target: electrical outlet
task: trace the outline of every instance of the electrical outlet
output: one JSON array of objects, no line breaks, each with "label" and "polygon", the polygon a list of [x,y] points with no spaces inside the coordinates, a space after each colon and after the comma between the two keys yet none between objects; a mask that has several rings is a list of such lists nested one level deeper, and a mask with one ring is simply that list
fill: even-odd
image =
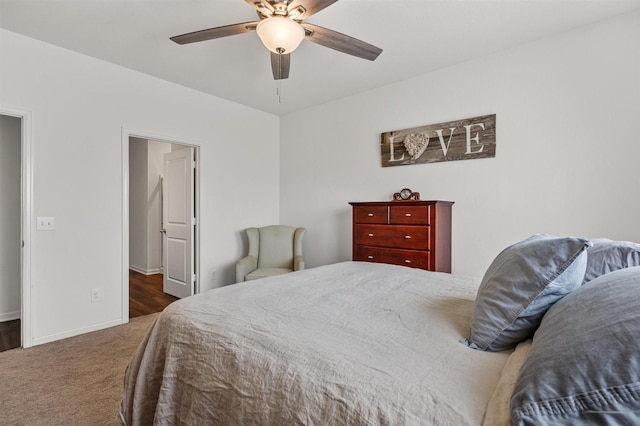
[{"label": "electrical outlet", "polygon": [[94,288],[96,289],[91,289],[90,294],[90,298],[92,303],[101,301],[102,299],[102,289],[100,288]]},{"label": "electrical outlet", "polygon": [[40,231],[48,231],[55,230],[55,217],[37,217],[37,224],[36,229]]}]

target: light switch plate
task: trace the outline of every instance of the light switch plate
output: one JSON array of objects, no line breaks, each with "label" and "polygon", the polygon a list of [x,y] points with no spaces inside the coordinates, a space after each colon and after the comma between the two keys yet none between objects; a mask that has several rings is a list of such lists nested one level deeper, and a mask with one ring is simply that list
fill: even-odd
[{"label": "light switch plate", "polygon": [[37,225],[36,229],[39,231],[48,231],[55,230],[55,217],[37,217]]}]

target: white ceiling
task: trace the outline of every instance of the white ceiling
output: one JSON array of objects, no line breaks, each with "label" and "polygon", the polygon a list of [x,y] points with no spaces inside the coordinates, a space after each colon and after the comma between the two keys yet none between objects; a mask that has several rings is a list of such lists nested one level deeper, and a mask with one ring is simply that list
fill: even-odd
[{"label": "white ceiling", "polygon": [[[256,20],[256,12],[243,0],[0,0],[0,27],[15,32],[274,114],[281,115],[422,74],[640,8],[640,0],[341,0],[311,17],[307,21],[363,40],[384,49],[379,58],[373,62],[353,57],[306,41],[292,54],[290,78],[279,83],[272,79],[269,54],[254,32],[182,46],[170,41],[168,37],[207,28]],[[276,94],[279,87],[281,91],[280,103]]]}]

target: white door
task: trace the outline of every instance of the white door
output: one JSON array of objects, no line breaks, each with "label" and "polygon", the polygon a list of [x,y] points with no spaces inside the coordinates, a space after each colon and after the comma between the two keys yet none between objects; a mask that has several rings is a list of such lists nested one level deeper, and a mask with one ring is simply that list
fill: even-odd
[{"label": "white door", "polygon": [[164,292],[180,298],[186,297],[194,294],[195,279],[194,268],[194,229],[195,225],[194,208],[194,151],[192,147],[164,154],[163,171],[164,175],[163,190],[163,222],[164,238],[163,263],[164,267],[163,286]]}]

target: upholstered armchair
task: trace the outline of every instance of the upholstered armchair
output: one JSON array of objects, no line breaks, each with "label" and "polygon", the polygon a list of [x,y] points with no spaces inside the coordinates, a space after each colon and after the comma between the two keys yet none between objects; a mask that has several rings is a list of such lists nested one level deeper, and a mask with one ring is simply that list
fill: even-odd
[{"label": "upholstered armchair", "polygon": [[272,225],[258,228],[246,228],[249,246],[249,254],[236,262],[236,282],[247,281],[285,273],[304,269],[304,262],[302,252],[302,242],[306,229],[301,227],[297,228],[283,225]]}]

